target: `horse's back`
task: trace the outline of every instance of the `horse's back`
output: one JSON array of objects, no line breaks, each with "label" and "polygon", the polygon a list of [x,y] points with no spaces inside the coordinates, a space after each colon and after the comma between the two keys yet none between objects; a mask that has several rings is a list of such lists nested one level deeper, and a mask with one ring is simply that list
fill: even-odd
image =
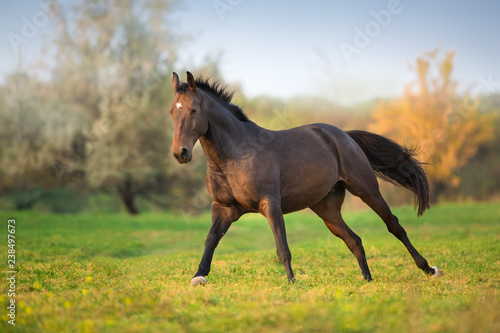
[{"label": "horse's back", "polygon": [[282,140],[287,142],[288,145],[293,144],[297,144],[295,151],[300,150],[304,150],[308,151],[307,156],[315,155],[313,160],[321,159],[318,155],[328,158],[331,162],[342,163],[345,158],[354,155],[364,158],[364,154],[354,140],[343,130],[335,126],[323,123],[315,123],[294,128],[287,130],[281,131],[283,137]]}]

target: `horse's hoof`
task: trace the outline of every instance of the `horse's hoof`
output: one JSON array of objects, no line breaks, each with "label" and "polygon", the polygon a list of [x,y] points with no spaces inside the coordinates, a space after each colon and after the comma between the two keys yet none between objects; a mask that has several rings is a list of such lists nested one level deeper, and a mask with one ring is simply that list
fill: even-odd
[{"label": "horse's hoof", "polygon": [[193,286],[200,285],[198,284],[205,285],[207,283],[207,279],[205,277],[201,276],[196,276],[198,277],[194,277],[191,281],[191,284],[189,285]]},{"label": "horse's hoof", "polygon": [[363,278],[365,282],[369,282],[373,281],[372,277],[369,275],[367,276],[363,276]]},{"label": "horse's hoof", "polygon": [[433,266],[432,269],[434,270],[434,274],[432,275],[431,276],[431,277],[436,278],[438,278],[444,275],[444,274],[443,270],[440,269],[435,266]]}]

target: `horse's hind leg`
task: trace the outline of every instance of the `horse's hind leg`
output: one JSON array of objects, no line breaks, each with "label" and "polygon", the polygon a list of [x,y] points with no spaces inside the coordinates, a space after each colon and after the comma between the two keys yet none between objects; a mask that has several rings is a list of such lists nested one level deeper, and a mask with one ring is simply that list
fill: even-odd
[{"label": "horse's hind leg", "polygon": [[369,191],[357,191],[348,187],[350,192],[359,197],[379,215],[387,226],[388,231],[398,238],[405,246],[419,268],[423,270],[426,274],[439,276],[442,272],[438,271],[438,269],[431,268],[428,264],[427,260],[417,251],[410,241],[404,228],[400,224],[397,217],[393,215],[388,205],[381,195],[378,186],[371,186]]},{"label": "horse's hind leg", "polygon": [[357,259],[364,279],[368,281],[372,280],[366,259],[365,252],[362,243],[361,238],[357,235],[347,226],[342,217],[340,211],[345,195],[345,188],[341,185],[337,185],[334,190],[334,192],[328,195],[315,205],[310,207],[318,216],[322,218],[330,231],[336,236],[342,239]]}]

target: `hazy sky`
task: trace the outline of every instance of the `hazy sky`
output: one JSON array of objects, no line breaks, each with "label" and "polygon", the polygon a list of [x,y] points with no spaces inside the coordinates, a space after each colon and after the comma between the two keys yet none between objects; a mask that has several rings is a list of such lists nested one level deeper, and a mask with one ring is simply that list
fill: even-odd
[{"label": "hazy sky", "polygon": [[[461,88],[486,93],[494,91],[500,92],[500,1],[454,1],[450,0],[330,1],[323,0],[309,1],[217,0],[200,1],[188,0],[182,2],[172,19],[174,26],[192,35],[192,39],[179,50],[184,64],[200,64],[207,55],[222,55],[222,70],[226,83],[239,83],[245,94],[252,96],[263,94],[286,98],[295,95],[322,95],[346,104],[361,102],[369,98],[401,95],[405,83],[410,82],[415,76],[408,68],[407,64],[423,53],[438,47],[443,51],[456,50],[455,77],[459,80]],[[21,34],[25,19],[31,21],[46,0],[16,2],[0,0],[0,33],[2,40],[0,44],[0,77],[12,70],[16,62],[16,56],[8,38],[9,32]],[[36,58],[38,46],[44,42],[44,35],[50,32],[50,23],[46,23],[29,41],[22,52],[30,59]],[[181,80],[185,81],[185,74],[181,73]]]}]

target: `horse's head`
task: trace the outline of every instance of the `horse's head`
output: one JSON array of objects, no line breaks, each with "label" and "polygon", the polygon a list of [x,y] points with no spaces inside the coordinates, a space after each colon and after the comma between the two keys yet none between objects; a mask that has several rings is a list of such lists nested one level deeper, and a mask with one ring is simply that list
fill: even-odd
[{"label": "horse's head", "polygon": [[172,104],[170,110],[174,123],[174,133],[171,151],[178,162],[182,164],[191,161],[193,148],[198,139],[206,133],[208,129],[208,121],[209,119],[207,107],[203,107],[202,95],[197,92],[195,79],[191,73],[187,71],[187,83],[181,84],[177,74],[173,73],[172,83],[174,88],[175,96]]}]

